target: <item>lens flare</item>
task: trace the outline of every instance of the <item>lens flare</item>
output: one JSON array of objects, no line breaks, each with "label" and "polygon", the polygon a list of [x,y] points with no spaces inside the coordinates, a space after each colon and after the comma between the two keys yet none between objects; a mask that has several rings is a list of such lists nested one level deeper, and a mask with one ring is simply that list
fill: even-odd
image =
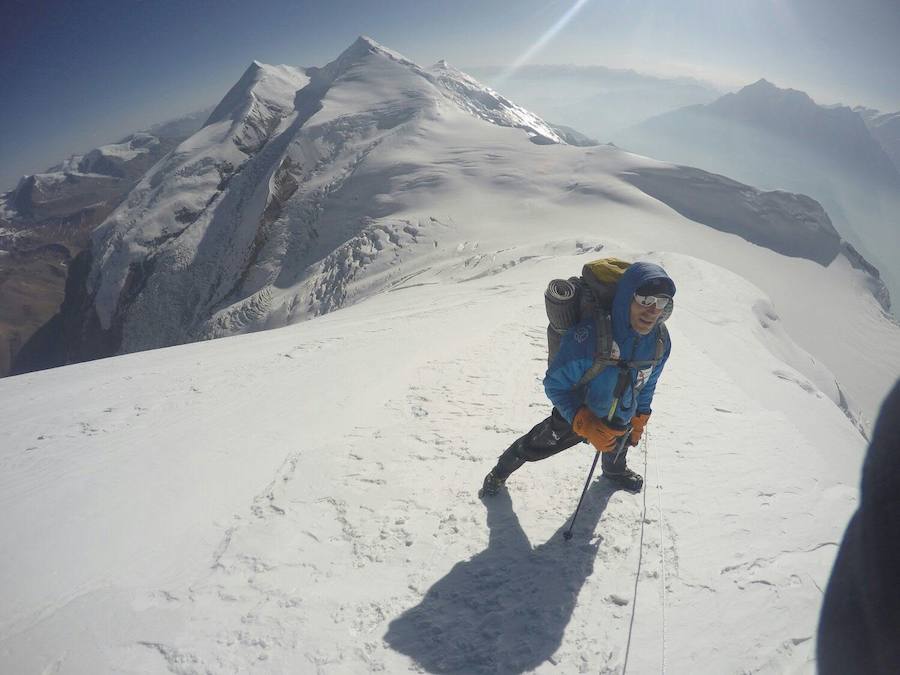
[{"label": "lens flare", "polygon": [[498,79],[500,82],[509,78],[520,68],[526,63],[560,32],[590,0],[577,0],[573,6],[561,17],[525,52],[508,68],[502,72]]}]

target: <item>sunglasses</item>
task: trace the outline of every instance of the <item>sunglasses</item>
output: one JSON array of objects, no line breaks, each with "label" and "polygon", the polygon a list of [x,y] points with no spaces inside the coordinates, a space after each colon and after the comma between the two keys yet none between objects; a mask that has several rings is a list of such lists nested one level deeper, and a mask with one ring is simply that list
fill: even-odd
[{"label": "sunglasses", "polygon": [[634,295],[634,299],[641,307],[652,307],[654,306],[658,309],[662,310],[669,304],[672,299],[670,296],[662,295],[640,295],[636,293]]}]

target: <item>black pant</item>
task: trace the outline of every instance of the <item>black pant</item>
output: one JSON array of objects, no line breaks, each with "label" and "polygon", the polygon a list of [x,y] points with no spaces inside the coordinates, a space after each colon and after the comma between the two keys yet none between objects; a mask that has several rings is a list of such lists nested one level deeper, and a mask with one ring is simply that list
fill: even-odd
[{"label": "black pant", "polygon": [[[504,480],[526,462],[541,461],[585,440],[576,433],[558,410],[554,407],[550,416],[535,426],[526,434],[515,441],[499,458],[493,472],[498,479]],[[604,472],[613,473],[624,471],[626,464],[627,446],[619,453],[611,452],[603,453],[601,457],[601,466]]]}]

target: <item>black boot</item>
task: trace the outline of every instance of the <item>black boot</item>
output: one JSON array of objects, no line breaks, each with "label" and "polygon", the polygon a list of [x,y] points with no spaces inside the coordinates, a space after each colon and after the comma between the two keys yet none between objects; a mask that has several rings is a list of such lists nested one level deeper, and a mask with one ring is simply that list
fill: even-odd
[{"label": "black boot", "polygon": [[505,482],[509,475],[522,466],[526,461],[520,456],[519,451],[521,444],[521,438],[505,451],[500,457],[495,467],[486,475],[481,489],[477,495],[482,498],[494,496],[499,493],[504,486]]},{"label": "black boot", "polygon": [[620,486],[627,491],[634,493],[641,492],[643,484],[643,479],[641,475],[626,467],[623,471],[612,472],[604,470],[602,476]]},{"label": "black boot", "polygon": [[581,437],[573,431],[570,424],[555,407],[550,416],[536,425],[526,434],[514,442],[499,458],[497,464],[486,477],[479,493],[480,497],[496,495],[502,488],[507,478],[527,461],[538,461],[554,455],[583,441]]},{"label": "black boot", "polygon": [[490,497],[497,495],[505,485],[505,479],[498,478],[492,470],[485,476],[482,487],[477,495],[481,498]]},{"label": "black boot", "polygon": [[603,453],[601,460],[602,474],[606,479],[611,481],[628,491],[634,493],[639,493],[643,485],[643,479],[641,475],[628,468],[626,464],[627,449],[624,448],[617,452]]}]

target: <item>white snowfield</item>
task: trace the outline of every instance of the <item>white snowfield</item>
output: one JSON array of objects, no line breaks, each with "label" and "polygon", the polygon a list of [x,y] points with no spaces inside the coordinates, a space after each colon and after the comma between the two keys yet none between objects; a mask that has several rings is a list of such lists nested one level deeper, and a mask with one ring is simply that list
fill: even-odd
[{"label": "white snowfield", "polygon": [[[846,522],[855,506],[866,432],[900,369],[900,330],[877,305],[864,274],[839,255],[828,267],[780,254],[682,217],[625,180],[628,172],[670,166],[615,150],[534,144],[526,127],[501,127],[458,106],[400,56],[364,41],[342,80],[310,109],[288,113],[276,128],[261,111],[249,127],[226,114],[169,156],[177,173],[151,174],[97,237],[99,306],[112,319],[128,266],[152,250],[156,267],[125,326],[129,349],[295,323],[263,332],[138,353],[0,380],[0,590],[0,671],[63,673],[400,673],[759,673],[814,672],[815,630],[823,591]],[[678,285],[669,364],[659,384],[644,444],[628,453],[631,466],[646,476],[644,494],[631,495],[594,480],[569,543],[562,540],[594,453],[584,444],[513,474],[506,494],[482,503],[475,494],[501,451],[551,411],[540,384],[547,366],[543,291],[549,279],[577,275],[585,262],[608,255],[663,264]],[[190,174],[189,147],[217,162],[258,138],[260,128],[272,134],[218,198],[232,206],[200,217],[164,244],[149,244],[166,233],[165,209],[193,208],[218,191],[206,169]],[[184,335],[175,316],[198,293],[218,297]],[[315,84],[336,75],[330,67],[279,74]],[[292,97],[271,95],[266,104],[235,95],[235,105],[271,111]],[[246,255],[272,197],[265,239]],[[295,192],[274,176],[288,158]],[[277,139],[312,110],[300,132]]]},{"label": "white snowfield", "polygon": [[810,672],[821,593],[846,521],[855,504],[863,438],[829,396],[774,352],[809,360],[772,318],[763,328],[758,312],[769,312],[765,294],[732,272],[686,255],[607,246],[601,252],[658,261],[679,281],[678,306],[670,321],[674,352],[657,392],[646,444],[629,461],[648,478],[644,496],[612,491],[595,481],[568,545],[560,537],[579,496],[593,454],[586,444],[520,470],[509,482],[509,493],[483,505],[475,496],[481,479],[505,446],[550,412],[540,384],[546,359],[542,280],[567,275],[598,255],[599,239],[558,241],[533,249],[478,255],[475,241],[466,246],[466,256],[346,309],[280,330],[135,354],[0,381],[0,423],[7,431],[0,460],[3,602],[0,655],[4,672],[407,672],[621,672],[634,611],[628,672]]}]

